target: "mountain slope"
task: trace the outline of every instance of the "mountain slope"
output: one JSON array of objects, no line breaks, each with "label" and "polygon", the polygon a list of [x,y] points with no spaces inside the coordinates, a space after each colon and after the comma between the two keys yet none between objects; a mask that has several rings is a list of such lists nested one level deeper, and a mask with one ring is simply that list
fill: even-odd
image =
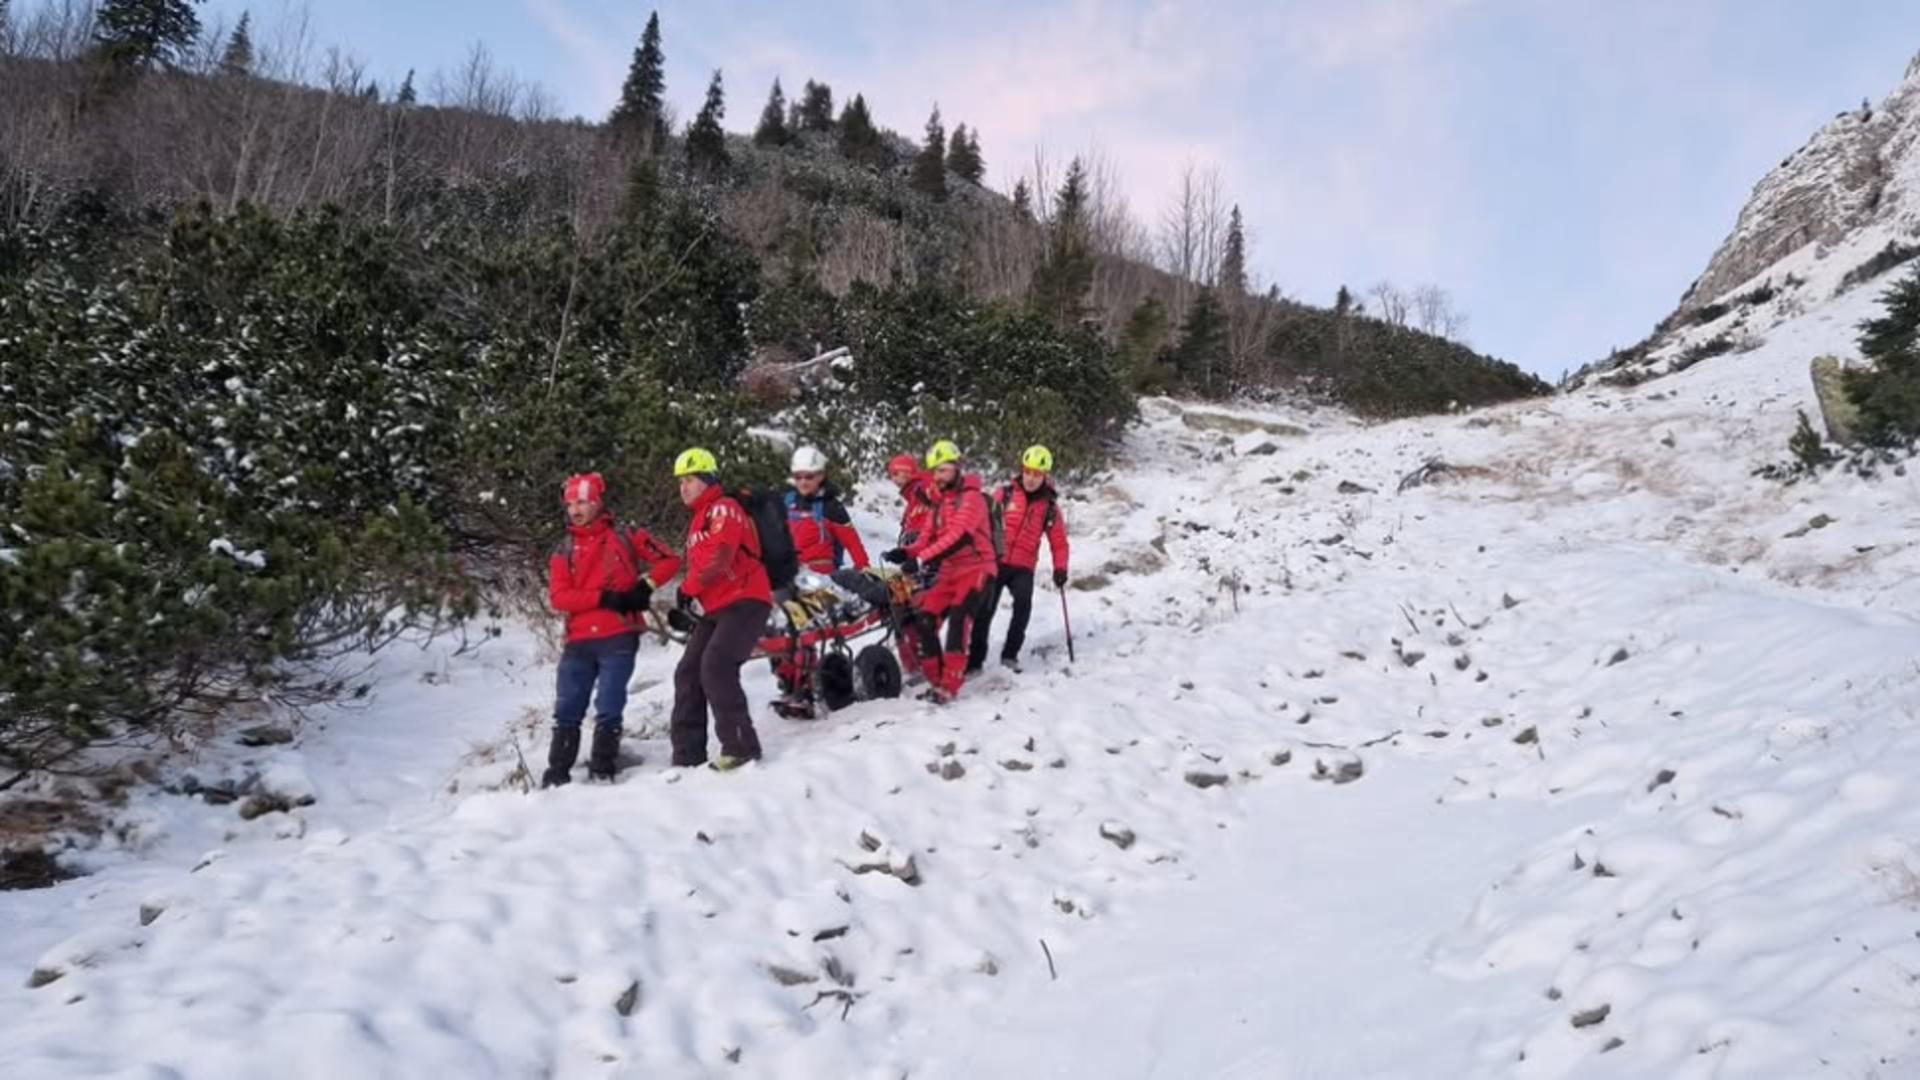
[{"label": "mountain slope", "polygon": [[1629,384],[1668,373],[1719,355],[1745,353],[1769,338],[1775,327],[1857,288],[1878,293],[1883,274],[1920,253],[1920,56],[1914,58],[1900,83],[1877,105],[1842,112],[1758,182],[1731,232],[1670,314],[1646,341],[1582,369],[1572,381]]},{"label": "mountain slope", "polygon": [[[1704,366],[1654,387],[1507,406],[1474,416],[1362,426],[1335,417],[1149,404],[1116,472],[1073,497],[1079,664],[1066,664],[1060,623],[1042,604],[1027,676],[989,675],[952,708],[872,702],[810,726],[764,720],[769,761],[730,777],[663,770],[666,654],[648,649],[630,719],[643,762],[612,787],[490,793],[514,761],[447,767],[458,790],[378,815],[333,798],[233,830],[216,858],[154,840],[159,856],[7,902],[23,928],[0,947],[0,1070],[15,1076],[153,1067],[226,1074],[705,1075],[1521,1076],[1899,1075],[1913,1068],[1910,972],[1920,965],[1907,902],[1920,832],[1920,624],[1920,484],[1910,477],[1780,487],[1754,478],[1803,401],[1798,356],[1845,333],[1867,298],[1792,320],[1741,365]],[[428,684],[396,671],[375,714],[335,720],[334,732],[453,719],[476,734],[523,722],[520,700],[537,709],[551,671],[536,661],[511,699],[465,659]],[[199,804],[158,797],[148,833],[186,827]],[[316,731],[275,761],[324,754],[337,735]],[[870,501],[856,519],[883,535],[891,508]],[[762,703],[771,687],[756,665],[749,690]]]}]

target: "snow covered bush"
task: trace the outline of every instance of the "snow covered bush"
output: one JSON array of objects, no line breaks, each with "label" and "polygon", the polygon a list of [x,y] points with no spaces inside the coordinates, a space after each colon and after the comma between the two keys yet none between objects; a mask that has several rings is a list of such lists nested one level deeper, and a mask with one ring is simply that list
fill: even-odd
[{"label": "snow covered bush", "polygon": [[317,698],[347,689],[331,660],[467,615],[473,607],[434,519],[435,412],[448,389],[445,377],[408,336],[420,299],[388,266],[379,240],[319,214],[282,224],[245,212],[224,220],[186,214],[159,249],[84,282],[60,246],[27,239],[0,280],[0,612],[0,762],[16,772],[46,767],[91,744],[171,734],[180,723],[249,697]]}]

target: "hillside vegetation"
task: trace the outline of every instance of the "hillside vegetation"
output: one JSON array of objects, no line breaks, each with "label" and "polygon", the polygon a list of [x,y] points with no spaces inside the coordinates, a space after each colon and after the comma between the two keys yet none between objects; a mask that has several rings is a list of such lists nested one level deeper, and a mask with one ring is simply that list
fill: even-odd
[{"label": "hillside vegetation", "polygon": [[[1037,170],[1007,198],[986,189],[981,133],[931,117],[919,146],[874,126],[867,101],[810,81],[790,105],[776,85],[751,137],[726,133],[726,86],[716,72],[700,113],[681,126],[663,105],[663,35],[650,20],[622,98],[605,123],[558,119],[547,99],[475,49],[461,70],[382,88],[345,52],[257,47],[251,23],[207,28],[184,0],[0,6],[0,498],[0,763],[22,776],[99,742],[160,734],[250,697],[325,698],[351,690],[332,662],[520,600],[554,529],[555,483],[576,469],[607,473],[620,511],[672,534],[681,513],[664,480],[672,455],[696,442],[717,450],[732,481],[772,482],[780,453],[750,429],[780,427],[824,444],[849,474],[937,435],[957,437],[988,472],[1043,439],[1071,472],[1098,467],[1144,389],[1218,397],[1293,388],[1384,417],[1541,393],[1538,380],[1396,321],[1290,303],[1249,280],[1245,231],[1215,190],[1189,200],[1170,268],[1152,266],[1111,171],[1096,160]],[[851,364],[809,364],[809,357],[844,346]]]}]

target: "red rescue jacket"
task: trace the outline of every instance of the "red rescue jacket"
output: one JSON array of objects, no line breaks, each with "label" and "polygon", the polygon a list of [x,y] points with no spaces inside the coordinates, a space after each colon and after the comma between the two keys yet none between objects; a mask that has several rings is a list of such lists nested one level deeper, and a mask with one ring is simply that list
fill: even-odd
[{"label": "red rescue jacket", "polygon": [[684,594],[698,599],[704,612],[714,614],[737,602],[751,600],[772,604],[772,593],[753,522],[739,502],[727,496],[717,484],[709,487],[692,506],[687,546],[687,576],[681,587]]},{"label": "red rescue jacket", "polygon": [[791,487],[784,494],[789,529],[800,565],[818,573],[827,574],[843,567],[849,557],[855,570],[869,567],[869,557],[863,543],[833,485],[829,481],[810,499]]},{"label": "red rescue jacket", "polygon": [[902,492],[904,507],[898,545],[908,547],[927,537],[932,520],[934,507],[934,483],[930,475],[923,473],[912,480]]},{"label": "red rescue jacket", "polygon": [[996,569],[988,504],[978,475],[965,475],[954,486],[945,488],[929,481],[927,490],[934,498],[929,526],[922,538],[908,548],[908,553],[923,563],[938,563],[940,578],[955,577],[983,571],[992,574]]},{"label": "red rescue jacket", "polygon": [[1057,492],[1050,481],[1031,494],[1017,481],[1004,485],[995,495],[1001,510],[1006,552],[1002,566],[1031,571],[1037,566],[1041,541],[1044,536],[1050,550],[1052,566],[1057,572],[1068,569],[1069,550],[1066,524],[1059,508]]},{"label": "red rescue jacket", "polygon": [[568,526],[569,537],[552,552],[549,565],[551,607],[567,615],[566,641],[570,643],[634,632],[642,626],[639,613],[624,616],[600,607],[601,590],[624,591],[639,583],[643,563],[647,577],[656,587],[670,581],[680,568],[680,559],[642,528],[620,526],[605,514],[586,526]]}]

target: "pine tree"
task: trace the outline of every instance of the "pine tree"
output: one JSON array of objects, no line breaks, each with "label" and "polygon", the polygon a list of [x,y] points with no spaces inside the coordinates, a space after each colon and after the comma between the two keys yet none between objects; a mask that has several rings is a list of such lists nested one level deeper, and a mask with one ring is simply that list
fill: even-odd
[{"label": "pine tree", "polygon": [[843,109],[839,121],[838,145],[841,154],[852,162],[882,168],[890,162],[882,136],[874,125],[863,95],[857,94]]},{"label": "pine tree", "polygon": [[413,107],[417,102],[417,93],[414,86],[414,69],[409,69],[395,98],[395,103],[403,107]]},{"label": "pine tree", "polygon": [[965,124],[956,127],[952,135],[947,156],[947,168],[951,173],[971,183],[978,184],[984,174],[984,164],[980,158],[976,132],[970,131]]},{"label": "pine tree", "polygon": [[926,124],[924,143],[914,162],[911,183],[916,190],[935,200],[944,200],[947,196],[945,154],[947,140],[937,104]]},{"label": "pine tree", "polygon": [[724,94],[721,71],[716,70],[711,79],[704,103],[695,120],[689,127],[686,138],[687,160],[694,169],[717,175],[724,173],[731,163],[726,146],[726,138],[720,122],[724,116]]},{"label": "pine tree", "polygon": [[1118,346],[1118,358],[1122,371],[1127,375],[1136,391],[1143,393],[1156,392],[1162,389],[1162,377],[1156,369],[1156,360],[1166,339],[1169,328],[1169,318],[1166,308],[1157,298],[1149,296],[1136,307],[1123,328]]},{"label": "pine tree", "polygon": [[1229,300],[1238,299],[1246,294],[1248,286],[1244,232],[1241,211],[1236,203],[1231,211],[1227,236],[1218,271],[1218,284],[1221,291]]},{"label": "pine tree", "polygon": [[1016,182],[1011,198],[1015,211],[1022,217],[1030,220],[1033,216],[1032,209],[1031,190],[1025,178],[1020,178]]},{"label": "pine tree", "polygon": [[798,122],[795,126],[800,130],[818,133],[831,132],[833,125],[833,104],[831,88],[826,84],[808,80],[798,108]]},{"label": "pine tree", "polygon": [[1086,295],[1091,286],[1095,263],[1090,244],[1085,167],[1076,157],[1070,165],[1055,202],[1052,218],[1048,225],[1047,252],[1033,279],[1030,301],[1036,312],[1063,328],[1074,327],[1084,318]]},{"label": "pine tree", "polygon": [[778,78],[776,77],[752,140],[757,145],[776,148],[784,146],[792,139],[787,124],[787,104]]},{"label": "pine tree", "polygon": [[1352,313],[1354,305],[1353,295],[1347,286],[1343,284],[1338,289],[1334,310],[1335,314],[1343,317]]},{"label": "pine tree", "polygon": [[1231,367],[1227,336],[1228,325],[1214,288],[1201,288],[1182,325],[1181,340],[1172,353],[1173,364],[1185,384],[1196,392],[1209,396],[1223,396],[1227,391]]},{"label": "pine tree", "polygon": [[644,141],[647,149],[656,153],[666,144],[667,132],[664,109],[664,59],[657,11],[650,15],[640,43],[636,48],[620,99],[609,118],[608,125],[618,136]]},{"label": "pine tree", "polygon": [[380,103],[381,95],[378,80],[371,80],[361,92],[361,96],[365,101],[376,104]]},{"label": "pine tree", "polygon": [[1883,315],[1860,323],[1857,344],[1862,357],[1872,365],[1842,373],[1846,394],[1860,410],[1860,438],[1869,445],[1898,449],[1908,447],[1920,436],[1920,270],[1897,282],[1882,295]]},{"label": "pine tree", "polygon": [[195,8],[199,0],[105,0],[95,16],[94,40],[104,55],[116,64],[131,68],[146,68],[158,65],[174,66],[183,58],[200,34],[201,27]]},{"label": "pine tree", "polygon": [[226,43],[220,63],[221,74],[233,77],[243,77],[251,74],[254,56],[250,32],[250,12],[243,11],[239,21]]}]

